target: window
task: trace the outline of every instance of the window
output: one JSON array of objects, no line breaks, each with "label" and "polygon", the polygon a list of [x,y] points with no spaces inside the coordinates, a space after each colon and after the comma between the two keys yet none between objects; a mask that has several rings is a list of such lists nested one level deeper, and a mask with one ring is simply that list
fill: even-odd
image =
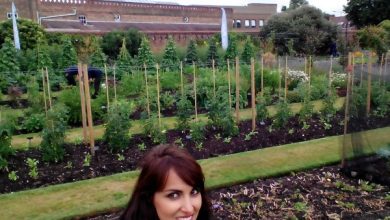
[{"label": "window", "polygon": [[121,17],[120,16],[119,14],[115,14],[114,17],[114,21],[116,22],[120,22]]},{"label": "window", "polygon": [[[8,19],[12,19],[12,12],[8,12],[10,13],[7,13],[7,17]],[[15,17],[17,20],[18,16],[18,13],[15,13]]]},{"label": "window", "polygon": [[79,15],[78,17],[81,23],[83,24],[87,24],[86,16],[84,15]]},{"label": "window", "polygon": [[236,20],[236,26],[237,28],[241,28],[241,20]]},{"label": "window", "polygon": [[251,27],[254,28],[256,27],[256,21],[255,20],[251,20]]},{"label": "window", "polygon": [[245,21],[245,27],[249,27],[250,25],[249,20],[247,18]]},{"label": "window", "polygon": [[259,27],[265,26],[264,25],[264,20],[259,20]]}]

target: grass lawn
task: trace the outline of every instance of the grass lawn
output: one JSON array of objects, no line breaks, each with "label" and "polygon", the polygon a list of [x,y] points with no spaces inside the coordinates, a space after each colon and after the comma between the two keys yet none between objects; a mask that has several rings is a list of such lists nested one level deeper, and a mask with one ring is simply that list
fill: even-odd
[{"label": "grass lawn", "polygon": [[[124,206],[128,200],[139,171],[132,171],[124,173],[82,181],[8,194],[0,195],[0,211],[3,219],[67,219],[78,216],[83,216],[120,208]],[[340,159],[341,144],[344,136],[333,136],[309,141],[229,155],[199,161],[206,175],[206,184],[208,189],[249,181],[257,178],[261,178],[289,173],[321,166],[327,164],[337,163]],[[362,139],[366,141],[364,152],[368,154],[390,143],[390,127],[360,132]],[[352,139],[348,136],[349,144]]]}]

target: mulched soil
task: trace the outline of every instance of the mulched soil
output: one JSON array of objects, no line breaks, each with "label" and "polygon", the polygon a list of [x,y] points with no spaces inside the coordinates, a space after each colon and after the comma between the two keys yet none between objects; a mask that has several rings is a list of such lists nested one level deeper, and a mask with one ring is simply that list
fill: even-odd
[{"label": "mulched soil", "polygon": [[[97,142],[96,145],[100,147],[95,156],[88,160],[89,149],[82,145],[66,145],[65,148],[66,153],[63,161],[55,164],[49,164],[42,161],[42,153],[37,149],[31,149],[19,152],[9,158],[8,172],[3,170],[0,171],[0,193],[6,193],[35,188],[56,184],[70,182],[118,173],[135,169],[139,160],[142,158],[146,150],[156,145],[151,138],[145,135],[134,135],[131,139],[127,149],[118,153],[111,153],[108,149],[106,144],[102,142]],[[343,116],[340,112],[334,118],[327,129],[325,125],[321,123],[319,117],[315,115],[307,123],[310,127],[304,131],[296,116],[291,118],[287,125],[280,129],[271,128],[271,120],[267,120],[263,125],[258,122],[256,132],[252,135],[248,135],[251,131],[251,121],[242,122],[239,127],[241,133],[229,140],[222,137],[217,130],[210,128],[205,132],[205,139],[201,148],[197,148],[193,140],[189,139],[190,136],[188,131],[171,130],[167,132],[167,142],[179,145],[186,149],[197,159],[201,159],[263,148],[335,135],[342,134],[343,129],[342,122]],[[355,121],[351,121],[353,131],[371,129],[390,125],[390,117],[382,118],[371,117],[364,120]],[[26,162],[27,158],[32,158],[39,161],[38,168],[38,176],[34,179],[29,174],[30,170]],[[15,171],[18,178],[16,181],[11,181],[8,175],[10,171]]]},{"label": "mulched soil", "polygon": [[[390,215],[390,187],[367,182],[359,179],[352,179],[341,174],[339,170],[338,166],[330,166],[303,172],[293,173],[287,176],[265,179],[260,179],[247,183],[210,191],[209,196],[211,200],[212,211],[214,219],[222,220],[229,219],[382,219]],[[118,219],[122,211],[86,218],[90,220]]]}]

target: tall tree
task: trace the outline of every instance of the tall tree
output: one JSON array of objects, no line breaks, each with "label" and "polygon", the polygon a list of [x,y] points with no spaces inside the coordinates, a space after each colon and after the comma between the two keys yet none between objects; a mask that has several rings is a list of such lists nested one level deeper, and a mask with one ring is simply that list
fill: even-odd
[{"label": "tall tree", "polygon": [[228,47],[225,54],[225,59],[227,59],[234,60],[237,55],[238,57],[237,41],[237,37],[233,36],[234,35],[229,35],[229,42]]},{"label": "tall tree", "polygon": [[109,57],[109,59],[113,60],[117,59],[122,43],[123,38],[125,38],[126,42],[126,48],[128,48],[128,51],[132,57],[133,57],[138,54],[138,49],[142,40],[142,35],[139,31],[134,29],[129,30],[125,32],[121,31],[115,31],[108,33],[107,34],[103,36],[102,43],[101,45],[104,53]]},{"label": "tall tree", "polygon": [[150,47],[150,44],[147,38],[143,36],[140,47],[138,51],[137,62],[138,62],[138,66],[143,66],[145,63],[148,67],[152,67],[153,66],[155,61]]},{"label": "tall tree", "polygon": [[63,43],[62,56],[60,64],[60,68],[63,69],[64,69],[70,66],[78,64],[77,63],[77,54],[75,49],[69,38],[64,38]]},{"label": "tall tree", "polygon": [[16,57],[17,52],[11,39],[9,38],[5,38],[5,42],[3,43],[1,48],[0,51],[0,88],[1,90],[5,90],[9,86],[13,84],[17,83],[16,80],[15,75],[19,70],[19,66]]},{"label": "tall tree", "polygon": [[383,20],[390,19],[390,5],[389,0],[349,0],[347,4],[344,8],[344,10],[347,14],[347,19],[351,21],[356,26],[359,28],[369,25],[376,25],[383,21]]},{"label": "tall tree", "polygon": [[293,10],[289,10],[283,13],[273,16],[262,29],[260,34],[263,39],[268,39],[274,32],[275,36],[275,46],[278,54],[286,54],[289,50],[289,40],[293,39],[293,48],[297,53],[308,54],[323,54],[327,53],[329,46],[334,39],[336,39],[337,33],[337,26],[326,19],[324,14],[319,9],[309,6],[303,6]]},{"label": "tall tree", "polygon": [[123,75],[131,72],[130,67],[131,69],[131,57],[126,47],[126,41],[124,38],[122,41],[122,46],[121,46],[119,55],[117,60],[116,67],[117,70],[116,73],[118,76],[118,78],[121,78]]},{"label": "tall tree", "polygon": [[[31,49],[35,48],[38,43],[38,39],[42,39],[45,38],[45,32],[41,26],[35,22],[25,19],[17,19],[17,21],[19,32],[20,41],[22,50]],[[13,39],[13,31],[12,20],[10,19],[0,23],[0,45],[4,42],[6,37]]]},{"label": "tall tree", "polygon": [[300,7],[304,5],[308,5],[308,1],[306,0],[290,0],[289,9],[292,10]]},{"label": "tall tree", "polygon": [[175,42],[171,36],[170,36],[168,40],[167,44],[165,48],[163,57],[162,62],[162,67],[166,69],[171,70],[178,69],[179,63],[179,59],[176,51],[176,47]]},{"label": "tall tree", "polygon": [[254,46],[250,37],[248,36],[245,42],[244,48],[242,53],[241,56],[242,61],[248,64],[250,64],[251,60],[252,57],[253,59],[255,54],[254,47]]},{"label": "tall tree", "polygon": [[192,62],[196,62],[198,59],[196,47],[196,44],[194,40],[190,40],[190,42],[187,49],[186,59],[186,63],[188,64],[192,64]]},{"label": "tall tree", "polygon": [[100,68],[104,67],[104,63],[105,65],[107,61],[107,57],[102,50],[100,46],[97,46],[95,50],[91,56],[90,59],[90,64],[95,67],[100,67]]},{"label": "tall tree", "polygon": [[380,57],[387,51],[388,47],[388,45],[386,45],[387,38],[387,34],[385,30],[381,27],[377,26],[368,26],[358,31],[358,33],[357,33],[361,47],[365,48],[366,49],[370,49],[375,50],[378,55],[378,57]]},{"label": "tall tree", "polygon": [[214,37],[210,39],[209,43],[209,47],[207,55],[207,58],[210,62],[213,58],[215,61],[215,62],[219,62],[218,61],[219,58],[217,50],[216,40]]}]

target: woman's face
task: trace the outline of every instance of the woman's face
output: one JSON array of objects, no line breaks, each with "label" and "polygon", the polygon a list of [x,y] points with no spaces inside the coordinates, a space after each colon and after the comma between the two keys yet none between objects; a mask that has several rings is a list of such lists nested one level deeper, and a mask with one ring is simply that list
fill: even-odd
[{"label": "woman's face", "polygon": [[153,203],[156,209],[158,216],[160,220],[196,220],[200,210],[202,203],[202,198],[200,192],[196,189],[191,186],[186,184],[176,173],[172,168],[168,173],[167,181],[165,187],[160,191],[155,193],[153,199]]}]

